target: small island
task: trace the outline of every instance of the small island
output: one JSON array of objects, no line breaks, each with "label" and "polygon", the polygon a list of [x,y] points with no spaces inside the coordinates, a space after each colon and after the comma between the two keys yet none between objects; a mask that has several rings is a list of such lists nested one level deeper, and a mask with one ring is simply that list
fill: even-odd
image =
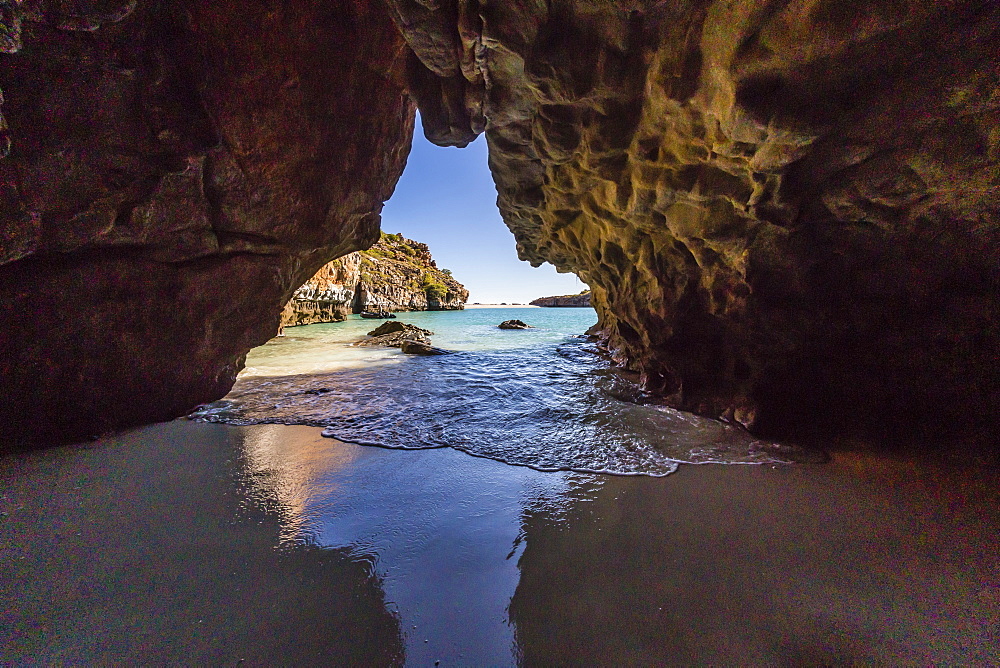
[{"label": "small island", "polygon": [[530,302],[530,305],[545,307],[591,307],[591,291],[588,289],[574,295],[554,296],[538,298]]}]

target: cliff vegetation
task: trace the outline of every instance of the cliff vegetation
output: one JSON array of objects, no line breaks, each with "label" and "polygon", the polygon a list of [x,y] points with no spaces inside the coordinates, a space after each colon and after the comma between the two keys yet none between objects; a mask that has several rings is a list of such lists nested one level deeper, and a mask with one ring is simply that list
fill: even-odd
[{"label": "cliff vegetation", "polygon": [[344,320],[349,313],[427,310],[463,310],[469,292],[452,275],[450,270],[438,268],[426,244],[407,239],[400,234],[389,234],[382,232],[378,242],[369,249],[348,254],[327,264],[297,290],[285,306],[282,315],[282,327]]}]

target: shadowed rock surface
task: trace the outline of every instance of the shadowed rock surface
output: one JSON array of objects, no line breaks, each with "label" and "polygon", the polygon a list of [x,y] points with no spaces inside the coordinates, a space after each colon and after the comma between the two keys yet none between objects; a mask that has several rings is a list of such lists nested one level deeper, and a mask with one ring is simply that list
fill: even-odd
[{"label": "shadowed rock surface", "polygon": [[929,3],[916,0],[781,2],[565,2],[516,4],[440,2],[433,11],[418,3],[396,0],[396,20],[417,56],[407,69],[428,138],[439,143],[462,145],[485,127],[502,216],[516,238],[521,259],[575,272],[591,287],[603,335],[621,362],[641,372],[645,384],[682,409],[731,418],[771,433],[801,433],[815,429],[934,435],[966,430],[985,434],[1000,409],[999,365],[1000,157],[1000,4],[977,1]]},{"label": "shadowed rock surface", "polygon": [[736,420],[766,433],[799,434],[813,430],[931,436],[989,432],[1000,409],[1000,233],[1000,74],[1000,5],[982,0],[743,1],[510,3],[396,0],[377,2],[303,2],[280,8],[175,0],[161,3],[25,3],[2,10],[0,159],[0,279],[3,398],[0,425],[7,435],[38,431],[83,433],[175,415],[227,392],[247,350],[275,333],[281,304],[326,261],[375,242],[379,212],[402,168],[413,114],[399,78],[419,105],[426,135],[441,145],[463,145],[485,130],[500,209],[524,260],[576,272],[591,288],[606,344],[674,407]]},{"label": "shadowed rock surface", "polygon": [[279,7],[230,2],[134,2],[134,11],[98,17],[61,17],[62,6],[105,6],[113,3],[27,3],[3,10],[6,55],[0,56],[0,86],[4,92],[0,136],[12,147],[0,164],[0,323],[1,431],[5,439],[69,437],[175,416],[228,392],[247,352],[276,334],[281,308],[295,289],[331,258],[372,245],[379,237],[379,213],[402,169],[409,146],[414,108],[393,74],[403,43],[379,3],[303,1]]}]

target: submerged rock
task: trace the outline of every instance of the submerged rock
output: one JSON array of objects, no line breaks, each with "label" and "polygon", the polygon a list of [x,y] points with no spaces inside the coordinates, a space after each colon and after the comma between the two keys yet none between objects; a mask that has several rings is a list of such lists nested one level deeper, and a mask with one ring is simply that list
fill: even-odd
[{"label": "submerged rock", "polygon": [[524,329],[533,328],[532,326],[528,325],[522,321],[516,319],[512,319],[500,323],[497,327],[501,329]]},{"label": "submerged rock", "polygon": [[440,355],[449,354],[450,351],[434,347],[422,342],[411,340],[403,340],[400,345],[402,352],[406,354],[425,355]]}]

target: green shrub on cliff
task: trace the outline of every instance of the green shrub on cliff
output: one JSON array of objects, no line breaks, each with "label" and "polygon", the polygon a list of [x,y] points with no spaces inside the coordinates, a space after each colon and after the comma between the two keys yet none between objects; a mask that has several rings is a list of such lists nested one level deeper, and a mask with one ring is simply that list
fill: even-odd
[{"label": "green shrub on cliff", "polygon": [[448,292],[448,288],[441,283],[436,281],[430,274],[424,274],[422,282],[422,287],[428,300],[440,300],[444,298]]}]

